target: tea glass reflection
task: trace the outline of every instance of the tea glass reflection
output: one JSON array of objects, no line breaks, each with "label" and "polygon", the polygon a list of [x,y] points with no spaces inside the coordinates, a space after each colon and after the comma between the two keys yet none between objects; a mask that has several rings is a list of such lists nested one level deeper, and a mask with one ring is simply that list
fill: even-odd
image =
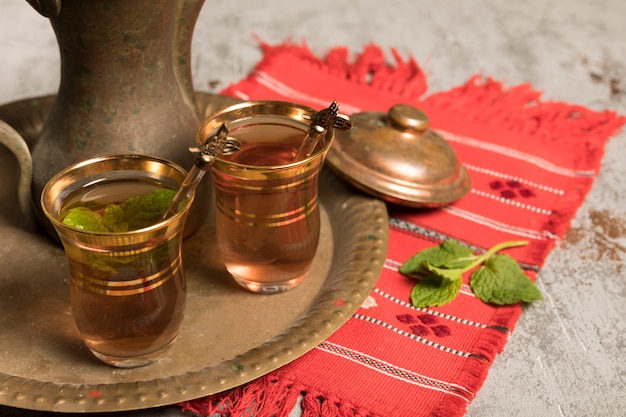
[{"label": "tea glass reflection", "polygon": [[275,101],[251,101],[231,106],[213,115],[203,122],[198,132],[197,141],[200,146],[225,123],[230,134],[240,142],[239,150],[231,154],[217,156],[210,170],[214,186],[216,203],[216,231],[218,248],[225,266],[236,282],[252,292],[267,294],[282,292],[293,288],[302,282],[313,261],[318,247],[320,232],[320,212],[318,196],[318,179],[326,155],[333,141],[333,129],[328,130],[311,155],[301,160],[296,160],[296,154],[310,126],[305,117],[316,112],[312,109],[297,104]]},{"label": "tea glass reflection", "polygon": [[70,300],[73,317],[84,343],[97,358],[110,365],[125,368],[143,366],[161,359],[176,340],[183,318],[186,295],[186,285],[181,253],[183,227],[194,196],[183,202],[176,214],[151,226],[129,232],[91,232],[68,226],[62,222],[61,216],[67,207],[77,203],[101,206],[151,192],[158,188],[177,189],[186,176],[185,170],[171,162],[150,156],[116,155],[90,159],[67,168],[51,178],[43,190],[41,201],[43,211],[56,230],[65,250],[70,270]]}]

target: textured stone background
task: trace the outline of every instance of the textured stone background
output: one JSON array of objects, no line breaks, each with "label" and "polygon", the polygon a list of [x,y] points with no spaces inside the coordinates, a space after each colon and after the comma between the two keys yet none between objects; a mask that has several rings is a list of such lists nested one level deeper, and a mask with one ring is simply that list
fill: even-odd
[{"label": "textured stone background", "polygon": [[[612,109],[626,115],[626,3],[622,0],[527,0],[519,3],[503,0],[453,0],[437,2],[420,0],[373,1],[321,0],[306,3],[286,0],[207,0],[196,28],[193,43],[194,82],[198,90],[215,92],[245,76],[262,55],[252,35],[270,43],[305,40],[314,52],[322,53],[333,46],[346,45],[356,52],[371,41],[385,48],[394,47],[404,56],[413,55],[428,73],[431,91],[444,90],[461,84],[478,71],[510,85],[528,82],[544,93],[543,99],[581,104],[597,110]],[[504,352],[497,359],[483,387],[468,410],[467,416],[559,417],[564,416],[617,416],[626,411],[626,222],[626,132],[609,142],[602,172],[563,242],[553,251],[537,280],[546,300],[527,307]],[[59,60],[56,41],[47,20],[36,13],[24,0],[0,0],[0,104],[23,98],[53,93],[57,89]],[[18,410],[0,409],[6,415],[26,415]]]}]

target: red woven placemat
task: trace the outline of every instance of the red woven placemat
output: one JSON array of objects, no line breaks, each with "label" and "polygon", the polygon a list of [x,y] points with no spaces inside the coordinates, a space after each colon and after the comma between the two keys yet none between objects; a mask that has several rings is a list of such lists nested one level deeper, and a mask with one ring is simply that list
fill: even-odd
[{"label": "red woven placemat", "polygon": [[320,110],[336,99],[344,114],[373,110],[386,111],[394,104],[408,103],[428,113],[432,127],[449,142],[472,177],[472,192],[454,204],[435,210],[420,210],[389,206],[390,238],[385,268],[367,302],[332,336],[298,360],[245,385],[216,395],[180,404],[182,408],[207,416],[219,411],[228,415],[287,416],[301,395],[303,416],[462,416],[482,384],[497,353],[501,352],[522,310],[523,306],[491,306],[474,297],[465,280],[459,296],[450,304],[439,308],[417,309],[409,304],[409,294],[415,281],[400,274],[396,269],[418,250],[436,245],[446,239],[454,238],[480,252],[506,240],[528,240],[531,244],[505,252],[517,259],[533,280],[551,250],[566,231],[598,173],[606,141],[619,130],[626,120],[610,111],[599,112],[566,103],[541,101],[540,94],[527,84],[507,88],[492,79],[475,76],[457,89],[428,95],[425,75],[414,59],[404,59],[394,50],[390,51],[394,61],[390,63],[381,48],[371,44],[352,60],[347,48],[337,47],[320,59],[305,46],[293,44],[274,46],[263,44],[264,57],[248,77],[222,92],[245,100],[272,99],[298,102]]}]

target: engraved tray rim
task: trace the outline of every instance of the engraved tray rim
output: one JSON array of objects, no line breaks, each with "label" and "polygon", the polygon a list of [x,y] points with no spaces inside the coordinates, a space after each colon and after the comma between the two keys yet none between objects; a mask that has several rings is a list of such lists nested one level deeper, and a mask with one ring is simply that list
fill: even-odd
[{"label": "engraved tray rim", "polygon": [[[324,168],[320,184],[320,200],[330,222],[333,244],[330,266],[318,292],[309,301],[308,307],[281,332],[248,350],[233,357],[197,370],[175,375],[156,375],[152,378],[125,382],[96,384],[41,381],[36,378],[26,378],[5,373],[0,364],[0,404],[25,409],[61,412],[106,412],[135,410],[172,404],[220,392],[243,384],[270,372],[300,357],[324,340],[345,323],[362,304],[373,289],[385,262],[388,242],[388,216],[385,202],[361,193]],[[16,101],[0,107],[0,117],[10,124],[10,119],[21,124],[21,132],[25,137],[40,128],[46,113],[46,106],[51,105],[54,95]],[[205,115],[233,102],[231,98],[205,93],[196,93],[198,102]]]}]

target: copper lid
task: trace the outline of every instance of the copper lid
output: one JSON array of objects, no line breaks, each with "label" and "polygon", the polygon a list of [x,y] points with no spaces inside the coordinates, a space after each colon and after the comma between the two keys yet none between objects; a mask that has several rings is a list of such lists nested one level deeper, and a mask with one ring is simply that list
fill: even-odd
[{"label": "copper lid", "polygon": [[462,198],[470,190],[470,179],[466,170],[459,162],[454,151],[446,141],[429,128],[429,120],[425,113],[410,105],[400,104],[393,106],[387,114],[380,112],[364,112],[350,116],[354,126],[351,131],[336,131],[336,139],[328,154],[327,161],[332,169],[356,187],[386,201],[412,207],[436,207],[448,204]]}]

